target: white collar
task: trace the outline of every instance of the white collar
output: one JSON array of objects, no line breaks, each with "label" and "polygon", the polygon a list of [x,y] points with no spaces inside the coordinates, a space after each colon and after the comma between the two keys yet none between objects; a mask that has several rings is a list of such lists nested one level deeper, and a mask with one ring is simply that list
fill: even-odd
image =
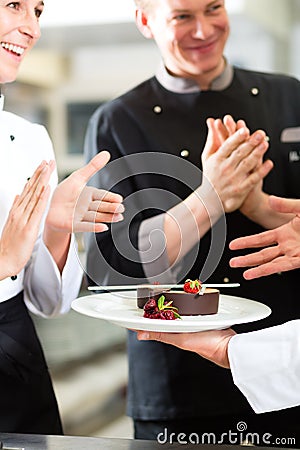
[{"label": "white collar", "polygon": [[0,94],[0,111],[2,111],[4,106],[4,95],[2,94]]},{"label": "white collar", "polygon": [[[160,84],[168,90],[177,93],[187,94],[188,93],[196,93],[201,91],[200,87],[194,80],[185,78],[172,76],[167,70],[165,66],[162,61],[156,73],[156,77]],[[234,71],[232,66],[226,62],[225,69],[211,84],[210,90],[217,91],[223,90],[228,87],[231,83],[233,78]]]}]

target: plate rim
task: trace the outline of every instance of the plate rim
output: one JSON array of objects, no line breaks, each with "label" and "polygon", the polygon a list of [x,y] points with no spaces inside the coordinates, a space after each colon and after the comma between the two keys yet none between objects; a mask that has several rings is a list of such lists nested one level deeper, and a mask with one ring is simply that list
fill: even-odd
[{"label": "plate rim", "polygon": [[[246,317],[224,318],[219,318],[214,320],[213,315],[201,316],[184,316],[182,320],[170,321],[163,321],[159,319],[149,319],[141,317],[124,318],[100,312],[93,309],[87,311],[87,308],[82,308],[82,304],[88,300],[92,301],[100,299],[112,302],[108,297],[117,297],[122,302],[125,298],[115,293],[102,293],[98,294],[90,294],[86,296],[79,297],[72,301],[71,308],[78,313],[94,318],[107,321],[113,324],[124,328],[148,331],[169,332],[194,332],[201,331],[222,329],[245,323],[249,323],[263,319],[269,316],[272,311],[270,307],[259,301],[237,296],[220,294],[220,301],[226,304],[228,301],[238,302],[242,301],[247,305],[248,309],[254,306],[258,309],[251,315],[251,311],[246,313]],[[201,317],[201,320],[196,320],[197,317]],[[128,300],[128,291],[125,291],[127,296]],[[133,300],[135,298],[129,297]]]}]

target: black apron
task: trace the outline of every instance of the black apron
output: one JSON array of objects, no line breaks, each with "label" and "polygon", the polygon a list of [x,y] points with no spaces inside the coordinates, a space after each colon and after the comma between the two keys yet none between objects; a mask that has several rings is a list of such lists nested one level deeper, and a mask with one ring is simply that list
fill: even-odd
[{"label": "black apron", "polygon": [[62,428],[56,399],[44,355],[32,320],[23,300],[23,291],[9,300],[0,303],[0,432],[47,434],[62,434]]}]

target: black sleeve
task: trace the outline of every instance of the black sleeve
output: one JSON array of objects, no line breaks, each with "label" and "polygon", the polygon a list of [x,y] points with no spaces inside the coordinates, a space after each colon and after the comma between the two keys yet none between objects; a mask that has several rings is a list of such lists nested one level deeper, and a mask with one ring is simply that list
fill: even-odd
[{"label": "black sleeve", "polygon": [[84,149],[86,162],[88,161],[100,151],[105,150],[110,151],[111,159],[107,166],[92,178],[89,184],[100,188],[118,193],[123,196],[126,210],[124,221],[109,225],[109,230],[101,233],[92,233],[86,234],[85,239],[87,255],[86,271],[90,283],[103,285],[114,284],[136,284],[145,282],[145,276],[138,252],[138,232],[141,221],[145,218],[138,198],[134,194],[140,189],[138,175],[131,175],[134,168],[126,164],[126,156],[117,143],[118,137],[114,128],[114,121],[109,110],[108,105],[104,105],[97,110],[90,120],[87,130]]}]

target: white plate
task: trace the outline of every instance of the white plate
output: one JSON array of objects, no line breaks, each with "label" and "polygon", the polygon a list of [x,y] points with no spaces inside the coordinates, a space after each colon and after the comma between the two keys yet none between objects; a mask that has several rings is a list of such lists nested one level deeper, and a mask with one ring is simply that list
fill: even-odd
[{"label": "white plate", "polygon": [[105,320],[122,327],[138,330],[142,330],[166,332],[193,332],[216,329],[221,329],[229,327],[233,325],[250,322],[262,319],[270,315],[271,309],[267,306],[261,303],[251,300],[239,297],[224,295],[220,294],[219,312],[213,315],[191,316],[183,316],[182,319],[171,320],[149,319],[143,317],[143,311],[136,306],[136,292],[127,292],[110,294],[106,293],[85,296],[78,298],[72,302],[72,308],[76,311],[84,315]]}]

